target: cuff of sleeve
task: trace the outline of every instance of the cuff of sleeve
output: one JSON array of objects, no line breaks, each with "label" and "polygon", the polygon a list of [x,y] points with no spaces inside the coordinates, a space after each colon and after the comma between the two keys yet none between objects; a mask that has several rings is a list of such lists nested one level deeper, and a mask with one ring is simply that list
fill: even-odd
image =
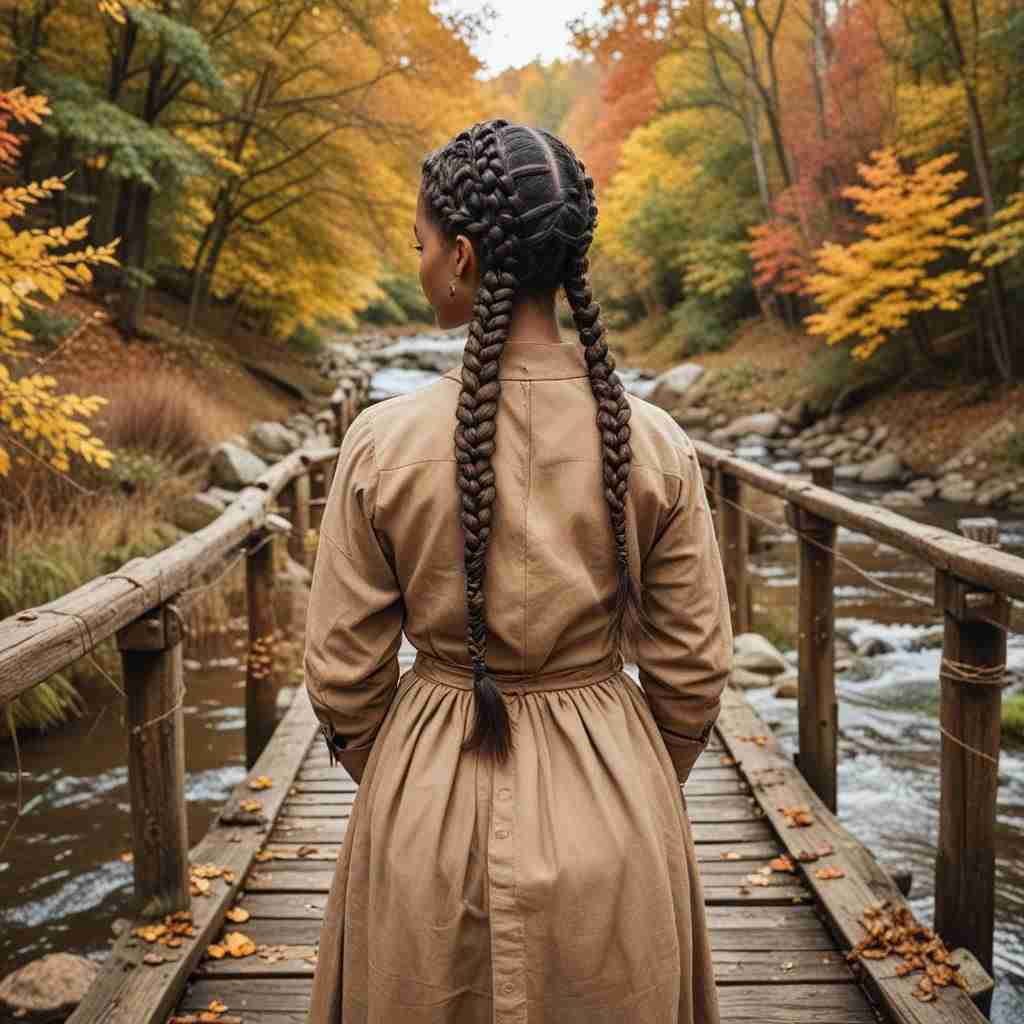
[{"label": "cuff of sleeve", "polygon": [[342,738],[337,736],[330,722],[320,719],[320,731],[327,747],[331,766],[336,763],[340,764],[356,783],[360,782],[373,745],[355,748],[346,747]]},{"label": "cuff of sleeve", "polygon": [[677,774],[680,785],[685,784],[694,765],[707,746],[710,731],[700,739],[694,739],[661,730],[662,737]]}]

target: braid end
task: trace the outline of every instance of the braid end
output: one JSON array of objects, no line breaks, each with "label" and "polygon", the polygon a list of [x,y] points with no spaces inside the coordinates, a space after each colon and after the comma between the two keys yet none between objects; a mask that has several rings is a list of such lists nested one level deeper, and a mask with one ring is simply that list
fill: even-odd
[{"label": "braid end", "polygon": [[473,730],[463,746],[464,751],[479,750],[481,754],[495,758],[500,763],[505,762],[511,754],[513,746],[511,724],[506,706],[495,680],[487,672],[477,669],[474,674],[475,718]]}]

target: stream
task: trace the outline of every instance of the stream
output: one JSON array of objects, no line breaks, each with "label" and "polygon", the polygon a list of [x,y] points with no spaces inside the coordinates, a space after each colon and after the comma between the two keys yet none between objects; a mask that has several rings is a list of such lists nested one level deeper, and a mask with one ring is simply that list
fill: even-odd
[{"label": "stream", "polygon": [[[0,854],[0,976],[47,952],[64,950],[101,958],[110,945],[113,921],[131,912],[131,865],[121,858],[130,847],[125,741],[118,694],[112,691],[93,698],[86,714],[63,729],[21,739],[23,812]],[[912,907],[920,919],[930,922],[938,806],[938,618],[927,603],[878,589],[841,562],[837,565],[836,602],[837,633],[856,649],[872,641],[873,654],[844,659],[837,675],[840,734],[838,817],[887,865],[913,870]],[[244,771],[244,632],[220,637],[214,645],[190,652],[185,711],[189,835],[197,841]],[[996,991],[991,1019],[998,1024],[1024,1022],[1024,744],[1006,741],[1001,758],[997,837]],[[794,536],[780,526],[766,536],[752,564],[754,619],[775,619],[797,601]],[[930,568],[896,550],[841,527],[838,540],[842,555],[893,588],[930,601],[932,580]],[[796,748],[796,701],[774,699],[769,687],[745,692],[790,752]],[[401,364],[380,370],[373,379],[373,399],[408,390],[436,378],[436,369]],[[0,839],[7,833],[19,795],[12,746],[0,743]],[[993,512],[931,503],[910,513],[915,519],[954,529],[957,517]],[[1024,556],[1024,515],[998,513],[1004,549]],[[438,353],[441,363],[457,351],[458,341],[403,339],[404,351],[412,356],[420,345]],[[1019,680],[1024,674],[1024,634],[1012,633],[1008,661]],[[840,488],[851,496],[874,500],[880,492],[855,485]],[[641,391],[636,373],[623,374]]]}]

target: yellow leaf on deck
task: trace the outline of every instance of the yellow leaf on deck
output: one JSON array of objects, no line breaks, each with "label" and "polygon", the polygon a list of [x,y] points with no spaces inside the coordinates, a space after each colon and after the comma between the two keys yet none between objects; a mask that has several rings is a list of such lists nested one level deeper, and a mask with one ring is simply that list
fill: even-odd
[{"label": "yellow leaf on deck", "polygon": [[225,914],[226,918],[234,923],[243,923],[249,920],[251,916],[250,912],[240,907],[232,907]]},{"label": "yellow leaf on deck", "polygon": [[256,952],[256,945],[249,937],[240,932],[231,932],[226,935],[224,939],[224,945],[229,955],[236,958],[243,958],[251,955]]},{"label": "yellow leaf on deck", "polygon": [[273,781],[269,776],[261,775],[253,779],[249,780],[248,785],[250,789],[258,791],[271,788],[273,785]]}]

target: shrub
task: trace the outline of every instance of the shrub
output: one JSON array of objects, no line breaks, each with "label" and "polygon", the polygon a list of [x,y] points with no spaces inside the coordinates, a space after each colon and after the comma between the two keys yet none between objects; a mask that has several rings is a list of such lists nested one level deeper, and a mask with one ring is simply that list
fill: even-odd
[{"label": "shrub", "polygon": [[808,363],[802,376],[801,388],[806,393],[808,402],[816,412],[843,411],[896,383],[906,368],[906,352],[898,341],[880,348],[870,360],[865,361],[853,357],[850,347],[842,345],[822,346]]},{"label": "shrub", "polygon": [[303,324],[299,324],[286,340],[286,345],[294,351],[309,355],[317,355],[325,348],[325,340],[319,332]]},{"label": "shrub", "polygon": [[728,346],[732,338],[731,329],[721,321],[715,311],[697,296],[687,298],[672,309],[669,315],[673,335],[681,340],[681,354],[688,355],[722,351]]},{"label": "shrub", "polygon": [[32,335],[34,341],[49,346],[55,346],[66,337],[78,326],[78,322],[75,318],[65,317],[44,308],[25,306],[21,327]]},{"label": "shrub", "polygon": [[1006,443],[1005,453],[1008,460],[1013,463],[1020,466],[1024,466],[1024,429],[1018,429],[1008,439]]},{"label": "shrub", "polygon": [[1019,693],[1011,697],[1005,698],[1002,707],[1002,730],[1005,735],[1011,736],[1024,742],[1024,693]]}]

